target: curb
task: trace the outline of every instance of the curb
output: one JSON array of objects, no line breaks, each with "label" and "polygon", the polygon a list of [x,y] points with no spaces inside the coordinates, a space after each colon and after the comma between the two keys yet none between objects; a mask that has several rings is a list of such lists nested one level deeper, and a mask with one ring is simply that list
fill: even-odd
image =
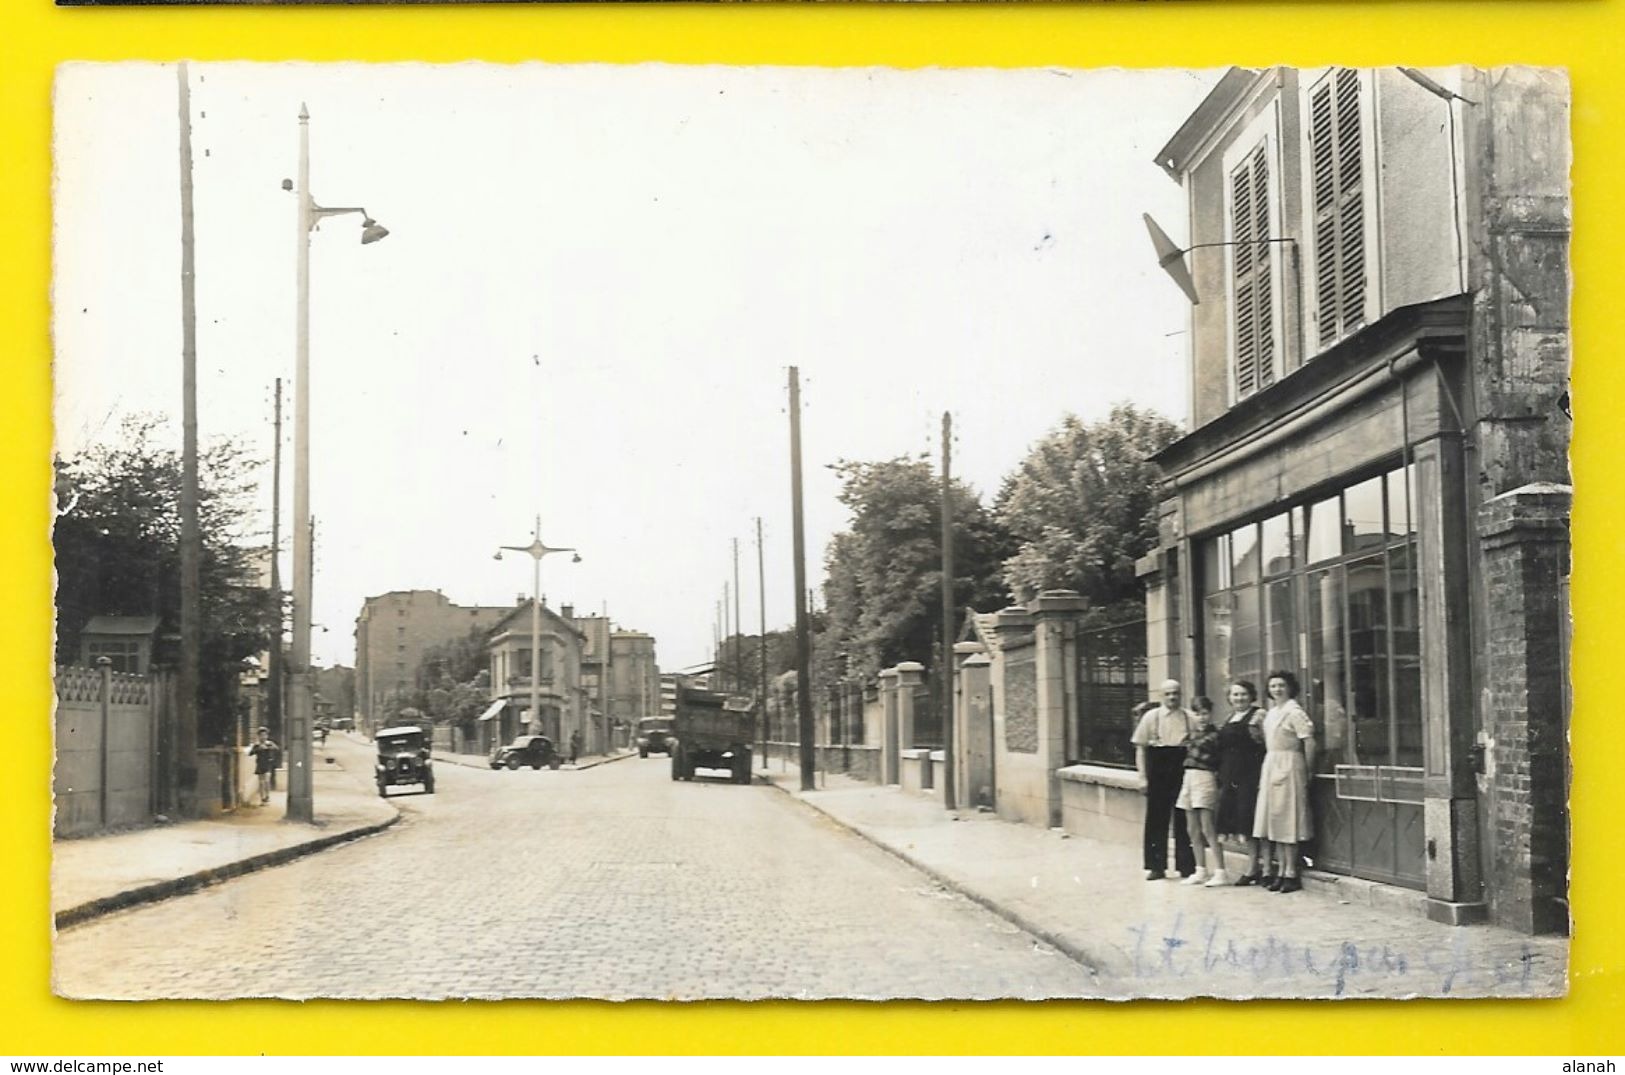
[{"label": "curb", "polygon": [[1082,947],[1034,921],[1020,912],[1013,910],[884,841],[860,827],[843,819],[821,806],[768,779],[763,781],[793,800],[931,878],[943,886],[966,898],[1054,948],[1085,968],[1094,978],[1104,977],[1098,960]]},{"label": "curb", "polygon": [[264,869],[284,864],[348,842],[384,831],[398,822],[402,815],[397,811],[394,816],[381,822],[350,829],[183,876],[142,886],[66,908],[54,914],[55,929],[60,930],[121,910],[191,893],[218,883]]}]

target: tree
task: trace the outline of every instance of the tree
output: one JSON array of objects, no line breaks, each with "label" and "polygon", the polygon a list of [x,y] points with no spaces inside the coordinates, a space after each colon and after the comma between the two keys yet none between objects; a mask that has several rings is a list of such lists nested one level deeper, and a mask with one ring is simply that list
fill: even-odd
[{"label": "tree", "polygon": [[1155,545],[1157,534],[1156,505],[1160,471],[1149,457],[1179,437],[1180,429],[1162,415],[1124,403],[1114,407],[1107,418],[1091,425],[1069,414],[1055,430],[1038,442],[1003,484],[992,513],[1020,544],[1003,565],[1003,579],[1018,601],[1027,601],[1045,589],[1066,588],[1078,591],[1096,609],[1125,613],[1140,606],[1141,594],[1134,563]]},{"label": "tree", "polygon": [[415,672],[415,689],[403,695],[395,710],[407,706],[419,708],[436,724],[464,724],[474,721],[489,704],[489,675],[485,646],[489,632],[484,628],[472,628],[464,635],[426,648]]},{"label": "tree", "polygon": [[[900,660],[930,661],[941,612],[941,482],[929,462],[922,458],[900,458],[878,462],[839,462],[835,467],[844,484],[839,498],[852,514],[848,529],[836,535],[827,550],[825,583],[826,625],[820,634],[817,656],[821,681],[840,673],[841,662],[847,675],[867,677]],[[998,568],[1012,546],[1006,536],[972,490],[958,482],[953,483],[955,547],[954,599],[957,607],[996,608],[1004,603]]]},{"label": "tree", "polygon": [[[70,664],[77,660],[79,634],[94,615],[158,615],[160,622],[160,663],[174,663],[179,653],[164,638],[179,631],[180,577],[179,547],[182,462],[178,449],[162,445],[165,420],[148,414],[125,419],[117,439],[56,462],[58,491],[63,507],[53,532],[57,577],[57,661]],[[261,463],[232,441],[219,439],[202,448],[199,455],[200,617],[199,744],[225,743],[233,738],[237,681],[246,659],[267,649],[278,617],[269,590],[259,585],[252,550],[242,544],[244,521],[253,517],[254,473]]]}]

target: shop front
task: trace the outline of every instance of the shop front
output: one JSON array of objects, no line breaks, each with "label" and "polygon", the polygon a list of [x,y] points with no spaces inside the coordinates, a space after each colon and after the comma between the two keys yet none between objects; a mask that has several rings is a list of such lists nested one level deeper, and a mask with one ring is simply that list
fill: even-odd
[{"label": "shop front", "polygon": [[1473,554],[1466,524],[1471,509],[1463,469],[1465,437],[1457,402],[1469,313],[1463,301],[1446,300],[1402,311],[1350,338],[1296,375],[1257,393],[1159,455],[1171,495],[1163,506],[1161,569],[1150,576],[1151,607],[1166,610],[1148,629],[1163,634],[1161,669],[1216,700],[1238,679],[1263,688],[1272,670],[1291,671],[1303,686],[1302,702],[1315,725],[1319,750],[1312,788],[1317,836],[1309,852],[1316,869],[1424,891],[1455,917],[1469,920],[1482,912],[1473,745],[1476,725],[1471,666]]}]

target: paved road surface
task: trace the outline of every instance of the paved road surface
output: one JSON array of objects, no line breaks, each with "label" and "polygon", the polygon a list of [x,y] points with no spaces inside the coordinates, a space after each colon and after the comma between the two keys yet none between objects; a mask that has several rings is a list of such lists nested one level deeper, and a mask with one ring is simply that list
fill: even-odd
[{"label": "paved road surface", "polygon": [[[439,764],[437,796],[401,796],[402,822],[382,835],[155,906],[124,912],[65,931],[56,939],[56,990],[75,997],[657,997],[1028,997],[1098,995],[1087,969],[768,787],[670,781],[667,759],[656,755],[583,770],[492,772]],[[366,766],[365,747],[334,740],[344,762]]]}]

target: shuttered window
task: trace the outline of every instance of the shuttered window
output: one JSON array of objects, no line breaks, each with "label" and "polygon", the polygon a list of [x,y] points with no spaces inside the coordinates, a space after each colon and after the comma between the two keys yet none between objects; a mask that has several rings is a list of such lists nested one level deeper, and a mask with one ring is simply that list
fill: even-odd
[{"label": "shuttered window", "polygon": [[1273,314],[1273,296],[1271,228],[1269,159],[1266,142],[1261,142],[1230,174],[1232,232],[1232,293],[1233,297],[1235,382],[1238,399],[1273,383],[1275,376],[1275,320]]},{"label": "shuttered window", "polygon": [[1310,171],[1315,259],[1317,341],[1323,348],[1364,324],[1367,286],[1360,87],[1357,71],[1340,68],[1314,88],[1310,96]]}]

